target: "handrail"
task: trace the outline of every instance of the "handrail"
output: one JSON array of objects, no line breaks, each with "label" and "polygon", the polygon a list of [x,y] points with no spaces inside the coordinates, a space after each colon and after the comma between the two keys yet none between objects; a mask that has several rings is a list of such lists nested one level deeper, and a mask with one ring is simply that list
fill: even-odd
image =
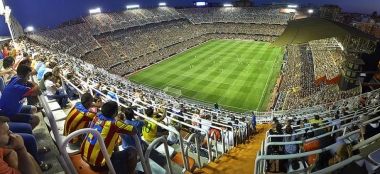
[{"label": "handrail", "polygon": [[[136,134],[132,136],[134,140],[136,146],[137,152],[138,156],[139,155],[142,166],[144,170],[144,171],[149,169],[147,168],[151,168],[150,167],[149,163],[146,163],[146,158],[143,153],[140,140],[137,134]],[[152,174],[152,172],[150,171],[148,171],[143,173]]]},{"label": "handrail", "polygon": [[78,91],[78,93],[82,95],[83,91],[76,86],[66,78],[62,75],[60,75],[61,79],[64,79],[61,81],[63,84],[63,86],[66,86],[66,84],[64,84],[64,80],[65,81]]},{"label": "handrail", "polygon": [[[208,121],[210,122],[203,122],[199,121],[200,118],[196,120],[192,120],[192,118],[191,121],[194,122],[201,124],[201,125],[204,124],[212,128],[216,128],[216,129],[220,130],[222,139],[221,138],[222,142],[223,152],[224,154],[225,148],[224,136],[223,129],[220,127],[214,126],[212,125],[214,122],[210,120]],[[184,116],[182,116],[173,112],[168,111],[172,114],[174,114],[179,117],[185,119],[189,119],[191,118],[188,118]],[[189,115],[191,114],[186,114]],[[230,127],[232,127],[231,125]]]},{"label": "handrail", "polygon": [[[169,174],[173,174],[173,171],[171,162],[169,154],[168,145],[166,139],[162,137],[158,137],[160,138],[156,138],[148,147],[145,153],[145,162],[147,166],[148,171],[150,171],[147,173],[152,173],[152,171],[150,165],[149,157],[151,152],[155,146],[159,143],[163,143],[164,145],[166,159],[168,164]],[[146,172],[145,170],[144,173]]]},{"label": "handrail", "polygon": [[77,171],[74,166],[72,162],[70,162],[71,160],[66,150],[66,147],[70,140],[79,135],[84,134],[90,133],[96,137],[97,138],[100,145],[101,151],[105,159],[110,173],[115,174],[117,174],[116,173],[113,166],[107,151],[104,141],[100,141],[100,140],[104,140],[103,139],[101,135],[97,130],[90,128],[85,128],[83,129],[77,130],[71,133],[65,138],[63,138],[63,140],[61,144],[59,144],[59,148],[63,150],[60,151],[62,152],[61,154],[70,168],[70,172],[74,174],[77,174]]},{"label": "handrail", "polygon": [[208,132],[202,129],[192,125],[185,123],[183,123],[176,119],[174,119],[170,117],[165,117],[171,120],[186,126],[189,127],[190,127],[197,130],[201,132],[204,132],[206,136],[208,147],[209,154],[208,152],[209,158],[209,162],[213,161],[212,160],[212,154],[211,147],[209,141],[209,137]]},{"label": "handrail", "polygon": [[[203,164],[201,163],[200,154],[200,149],[198,141],[198,138],[195,133],[193,133],[188,137],[189,138],[185,141],[189,143],[188,144],[185,151],[186,152],[186,156],[188,156],[188,149],[190,145],[190,142],[194,137],[195,141],[196,149],[197,153],[197,157],[199,168],[202,168]],[[209,154],[211,153],[210,151]],[[190,166],[188,166],[189,167],[190,169]],[[186,160],[188,160],[187,158]],[[189,161],[188,164],[189,165]]]},{"label": "handrail", "polygon": [[[180,145],[181,149],[181,151],[184,155],[183,139],[178,131],[174,130],[167,126],[148,117],[144,115],[137,112],[135,112],[135,114],[145,119],[150,121],[167,130],[171,131],[176,134],[179,138]],[[107,96],[107,95],[102,93],[102,92],[87,84],[89,83],[85,82],[88,86],[90,91],[94,90],[95,91],[101,95],[103,96]],[[112,99],[109,99],[118,103],[118,105],[122,106],[126,108],[128,108],[127,106],[120,102]],[[185,165],[186,163],[185,158],[183,155],[182,158]],[[81,80],[80,78],[79,80]]]},{"label": "handrail", "polygon": [[[285,159],[290,159],[299,158],[311,155],[322,153],[331,149],[336,145],[334,144],[333,144],[329,146],[321,149],[319,149],[312,151],[294,154],[284,155],[265,155],[257,156],[256,160],[255,161],[256,166],[258,166],[260,161],[265,160],[271,160],[276,159],[280,160]],[[355,150],[367,145],[375,140],[380,139],[380,133],[368,139],[361,142],[354,146],[353,146],[352,150]],[[343,138],[342,139],[348,136],[346,135],[341,137]]]}]

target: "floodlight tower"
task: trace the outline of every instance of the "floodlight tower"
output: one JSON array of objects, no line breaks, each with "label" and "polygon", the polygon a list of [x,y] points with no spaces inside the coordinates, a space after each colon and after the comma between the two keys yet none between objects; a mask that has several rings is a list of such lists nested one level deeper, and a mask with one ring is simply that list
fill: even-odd
[{"label": "floodlight tower", "polygon": [[11,35],[12,41],[14,40],[13,32],[12,32],[11,28],[10,24],[11,25],[10,15],[11,13],[11,8],[10,10],[9,6],[4,6],[3,0],[0,0],[0,15],[3,15],[5,18],[5,23],[7,24],[9,31]]}]

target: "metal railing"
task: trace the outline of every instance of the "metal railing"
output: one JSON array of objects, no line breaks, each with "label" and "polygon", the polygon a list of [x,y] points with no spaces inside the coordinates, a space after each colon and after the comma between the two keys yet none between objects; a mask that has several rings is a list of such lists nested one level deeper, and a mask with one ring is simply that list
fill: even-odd
[{"label": "metal railing", "polygon": [[164,145],[165,155],[167,162],[168,166],[169,174],[173,174],[173,171],[170,156],[168,148],[168,145],[166,139],[162,137],[158,137],[160,138],[156,138],[152,143],[151,142],[147,149],[145,153],[145,162],[147,166],[147,171],[148,169],[149,173],[153,173],[152,172],[149,159],[150,154],[153,149],[159,143],[163,143]]}]

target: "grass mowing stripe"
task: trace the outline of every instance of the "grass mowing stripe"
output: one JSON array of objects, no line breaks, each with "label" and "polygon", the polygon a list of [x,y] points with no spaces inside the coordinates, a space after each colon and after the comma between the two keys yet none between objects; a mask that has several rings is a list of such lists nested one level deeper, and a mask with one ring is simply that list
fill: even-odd
[{"label": "grass mowing stripe", "polygon": [[[214,40],[189,50],[165,61],[129,77],[133,81],[139,83],[147,81],[145,85],[163,89],[167,86],[175,87],[182,90],[183,97],[185,97],[210,103],[221,101],[223,107],[238,112],[244,112],[248,110],[252,110],[257,107],[262,108],[258,98],[254,96],[260,95],[265,91],[265,101],[268,98],[266,93],[271,87],[265,89],[265,82],[269,77],[268,69],[264,67],[272,67],[276,62],[275,56],[273,56],[271,52],[280,48],[270,48],[268,43],[245,41],[223,40]],[[279,75],[279,70],[272,72],[276,75]],[[267,86],[273,82],[271,81]]]}]

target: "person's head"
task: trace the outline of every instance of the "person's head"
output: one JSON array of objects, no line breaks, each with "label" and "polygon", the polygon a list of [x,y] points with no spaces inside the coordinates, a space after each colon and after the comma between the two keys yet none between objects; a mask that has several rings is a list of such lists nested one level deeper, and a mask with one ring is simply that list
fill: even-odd
[{"label": "person's head", "polygon": [[55,76],[59,76],[61,68],[60,70],[60,67],[57,66],[53,68],[52,71],[53,75]]},{"label": "person's head", "polygon": [[303,121],[305,124],[308,123],[308,119],[307,121],[306,117]]},{"label": "person's head", "polygon": [[66,76],[67,79],[70,80],[75,76],[71,73],[68,73]]},{"label": "person's head", "polygon": [[82,95],[81,100],[81,104],[87,109],[89,109],[94,101],[94,100],[93,96],[89,93],[86,93]]},{"label": "person's head", "polygon": [[153,112],[154,112],[152,107],[147,107],[149,108],[145,109],[145,113],[148,117],[152,117],[153,116]]},{"label": "person's head", "polygon": [[32,60],[29,58],[25,58],[21,61],[20,61],[19,65],[26,65],[30,67],[32,63]]},{"label": "person's head", "polygon": [[335,119],[339,119],[339,115],[335,115],[334,117]]},{"label": "person's head", "polygon": [[4,146],[8,144],[9,144],[9,137],[12,132],[9,129],[9,127],[7,123],[8,122],[10,121],[9,118],[1,116],[0,117],[0,146]]},{"label": "person's head", "polygon": [[282,133],[282,128],[281,124],[276,124],[276,132],[281,133]]},{"label": "person's head", "polygon": [[21,78],[25,80],[25,83],[29,78],[30,74],[32,71],[31,67],[30,67],[26,65],[19,65],[17,69],[17,75],[21,77]]},{"label": "person's head", "polygon": [[314,132],[312,131],[308,131],[307,134],[306,134],[308,139],[311,138],[315,137],[314,136]]},{"label": "person's head", "polygon": [[44,74],[44,80],[51,80],[53,76],[53,73],[52,72],[48,72]]},{"label": "person's head", "polygon": [[9,57],[5,57],[3,60],[3,68],[5,69],[13,67],[13,66],[15,62],[14,58],[8,56]]},{"label": "person's head", "polygon": [[131,108],[126,108],[124,113],[126,117],[127,120],[131,120],[134,119],[134,110]]},{"label": "person's head", "polygon": [[293,132],[293,130],[291,126],[286,126],[285,131],[286,134],[292,134]]},{"label": "person's head", "polygon": [[205,119],[207,120],[211,120],[211,116],[210,115],[206,115]]},{"label": "person's head", "polygon": [[320,119],[319,115],[316,115],[314,116],[315,120],[319,120]]},{"label": "person's head", "polygon": [[101,111],[104,116],[108,118],[113,118],[117,115],[118,111],[118,104],[116,102],[112,101],[109,101],[107,102],[102,106]]}]

